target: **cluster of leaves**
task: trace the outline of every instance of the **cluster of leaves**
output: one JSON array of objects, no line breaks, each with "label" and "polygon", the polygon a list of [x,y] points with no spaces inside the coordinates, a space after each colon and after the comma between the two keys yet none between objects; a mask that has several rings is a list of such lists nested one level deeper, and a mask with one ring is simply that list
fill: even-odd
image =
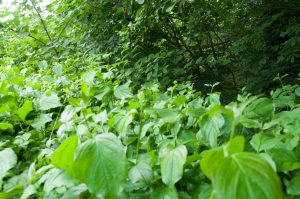
[{"label": "cluster of leaves", "polygon": [[[108,64],[117,64],[120,71],[132,79],[134,88],[138,88],[140,84],[147,82],[162,82],[165,87],[171,86],[174,80],[181,82],[188,80],[193,82],[197,88],[204,90],[203,84],[221,82],[218,88],[227,93],[232,92],[226,96],[230,101],[240,88],[247,87],[248,91],[257,93],[263,91],[268,91],[279,86],[271,81],[276,74],[289,74],[290,82],[294,80],[299,72],[299,8],[299,0],[277,0],[272,2],[255,0],[250,2],[248,0],[220,1],[195,0],[139,1],[128,0],[120,1],[93,1],[89,0],[81,1],[73,0],[55,1],[45,6],[40,5],[38,1],[30,1],[18,1],[18,8],[13,14],[14,18],[8,24],[2,24],[9,35],[19,35],[9,39],[13,39],[15,44],[2,49],[0,53],[8,55],[18,49],[27,51],[27,55],[21,53],[15,61],[22,61],[33,58],[38,54],[47,60],[53,58],[70,62],[69,57],[86,56],[87,52],[106,55],[102,61]],[[81,64],[81,60],[73,60],[68,67],[76,70],[87,65]],[[3,11],[3,16],[10,14]]]},{"label": "cluster of leaves", "polygon": [[[290,81],[296,78],[299,72],[299,36],[300,30],[299,17],[299,9],[297,9],[300,5],[298,0],[254,1],[243,0],[225,1],[190,0],[144,1],[111,1],[107,0],[99,1],[66,1],[60,15],[76,24],[72,31],[84,36],[79,38],[86,43],[97,43],[96,49],[113,55],[110,61],[115,62],[126,59],[127,63],[122,64],[128,74],[135,71],[134,84],[138,85],[147,81],[163,81],[166,85],[170,86],[174,80],[181,82],[187,79],[201,87],[204,83],[222,82],[218,88],[235,91],[245,86],[252,92],[260,92],[278,86],[270,83],[272,79],[277,73],[287,74],[291,77]],[[71,17],[69,14],[70,10],[75,12]],[[152,75],[158,72],[162,77]],[[76,26],[85,27],[79,30]]]},{"label": "cluster of leaves", "polygon": [[240,95],[237,101],[224,106],[220,104],[220,93],[211,93],[206,96],[192,89],[192,85],[176,83],[165,91],[161,91],[158,84],[144,84],[135,94],[131,92],[130,82],[121,81],[121,75],[113,67],[106,65],[83,73],[79,76],[66,74],[60,65],[48,66],[47,61],[42,61],[39,73],[29,75],[30,68],[20,70],[16,67],[3,66],[1,71],[1,136],[0,149],[1,168],[0,172],[1,182],[1,198],[19,197],[24,198],[36,197],[53,198],[207,198],[283,198],[283,195],[299,196],[299,178],[300,162],[299,149],[300,110],[299,103],[300,87],[288,85],[272,92],[272,98]]},{"label": "cluster of leaves", "polygon": [[[215,16],[211,10],[221,10],[233,19],[242,12],[244,4],[235,3],[232,11],[228,0],[213,5],[206,1],[144,1],[83,1],[64,1],[59,4],[55,1],[44,8],[33,0],[20,2],[12,20],[5,23],[0,38],[0,198],[71,198],[178,198],[182,199],[199,198],[269,198],[296,198],[300,196],[300,149],[299,145],[300,123],[300,88],[298,84],[283,85],[283,77],[276,77],[281,86],[266,96],[239,95],[237,99],[225,105],[220,102],[220,93],[212,91],[219,84],[210,85],[211,91],[207,94],[194,90],[192,84],[173,82],[171,76],[186,78],[185,70],[193,76],[194,71],[189,69],[194,63],[201,64],[208,62],[216,64],[213,54],[217,35],[212,30],[213,22],[221,20],[219,25],[232,22]],[[205,42],[200,45],[209,45],[203,54],[203,58],[194,60],[192,53],[199,47],[193,46],[198,36],[191,37],[190,32],[197,33],[197,19],[202,16],[209,24],[200,27],[200,32],[209,27],[202,38]],[[170,29],[161,29],[166,41],[148,36],[158,36],[152,32],[162,25],[167,27],[172,23],[174,30],[166,34]],[[149,52],[139,56],[142,45],[155,45]],[[178,38],[180,51],[168,51]],[[211,71],[201,75],[214,74],[215,68],[211,65]],[[173,72],[168,76],[163,76],[171,67]],[[100,18],[93,28],[88,25]],[[203,3],[203,10],[193,6]],[[178,67],[178,63],[185,65],[183,70]],[[210,42],[209,34],[215,35]],[[192,13],[186,19],[185,13]],[[222,38],[227,35],[222,31]],[[150,29],[144,29],[150,24]],[[125,8],[130,8],[128,13]]]}]

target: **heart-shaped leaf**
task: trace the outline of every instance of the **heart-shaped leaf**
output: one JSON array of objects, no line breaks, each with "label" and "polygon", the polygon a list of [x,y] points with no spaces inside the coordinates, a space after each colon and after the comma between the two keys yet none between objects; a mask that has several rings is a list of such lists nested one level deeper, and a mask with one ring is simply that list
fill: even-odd
[{"label": "heart-shaped leaf", "polygon": [[[254,199],[260,198],[273,199],[282,199],[282,194],[280,180],[267,159],[265,159],[262,155],[246,152],[239,152],[241,148],[236,144],[239,140],[234,140],[226,146],[204,152],[201,162],[201,168],[206,176],[211,179],[214,191],[214,194],[217,199],[226,198],[237,199],[241,198]],[[235,153],[234,148],[240,148]]]},{"label": "heart-shaped leaf", "polygon": [[53,93],[52,92],[50,96],[44,95],[40,98],[39,103],[40,109],[43,110],[49,110],[49,109],[58,107],[62,106],[58,97],[57,94]]},{"label": "heart-shaped leaf", "polygon": [[173,185],[178,181],[180,180],[183,174],[183,166],[186,160],[187,152],[187,148],[183,145],[181,145],[175,148],[169,146],[167,147],[162,148],[160,152],[161,162],[161,166],[162,180],[165,184],[169,185]]},{"label": "heart-shaped leaf", "polygon": [[122,188],[126,178],[127,168],[127,164],[126,160],[124,147],[114,134],[109,133],[105,133],[97,136],[92,140],[87,141],[78,147],[75,157],[75,163],[76,175],[80,180],[86,184],[92,192],[102,196],[105,198],[120,198]]}]

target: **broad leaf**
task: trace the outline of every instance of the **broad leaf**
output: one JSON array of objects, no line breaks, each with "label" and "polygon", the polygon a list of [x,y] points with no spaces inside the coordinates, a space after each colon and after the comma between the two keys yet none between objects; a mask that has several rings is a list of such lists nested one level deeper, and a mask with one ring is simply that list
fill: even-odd
[{"label": "broad leaf", "polygon": [[79,136],[87,135],[89,132],[88,126],[85,124],[79,124],[76,128],[76,134]]},{"label": "broad leaf", "polygon": [[186,110],[186,114],[193,117],[198,119],[200,117],[205,113],[205,109],[201,107],[199,108],[191,106],[189,106]]},{"label": "broad leaf", "polygon": [[116,86],[114,89],[114,96],[119,99],[128,98],[134,97],[133,96],[131,92],[129,87],[129,83],[124,84],[119,86]]},{"label": "broad leaf", "polygon": [[299,175],[295,177],[291,179],[292,180],[288,183],[287,188],[287,193],[293,196],[300,195],[300,177]]},{"label": "broad leaf", "polygon": [[92,117],[94,121],[94,122],[98,123],[99,122],[103,123],[102,124],[107,122],[108,118],[107,115],[107,111],[105,110],[101,112],[102,113],[97,114]]},{"label": "broad leaf", "polygon": [[[201,162],[201,167],[205,175],[211,179],[216,199],[226,198],[237,199],[241,198],[254,199],[258,198],[275,199],[282,199],[282,194],[280,180],[267,159],[260,155],[246,152],[239,152],[242,148],[237,145],[237,140],[236,140],[226,146],[204,152]],[[235,153],[234,148],[239,148]]]},{"label": "broad leaf", "polygon": [[200,123],[201,123],[201,128],[198,134],[197,133],[197,138],[201,140],[207,140],[211,148],[214,148],[218,146],[217,139],[219,135],[220,137],[220,128],[223,126],[225,122],[223,116],[220,114],[216,114],[212,116],[207,115],[203,117]]},{"label": "broad leaf", "polygon": [[61,64],[58,64],[54,66],[53,65],[52,69],[54,73],[58,76],[61,76],[63,72],[63,68]]},{"label": "broad leaf", "polygon": [[96,95],[95,96],[96,99],[100,101],[109,93],[110,93],[111,89],[109,86],[105,86],[100,89],[98,90],[97,91],[98,94]]},{"label": "broad leaf", "polygon": [[45,70],[48,68],[48,64],[46,60],[43,60],[38,63],[38,68],[39,66],[40,70],[44,71]]},{"label": "broad leaf", "polygon": [[274,148],[276,145],[280,143],[280,138],[275,137],[271,135],[266,134],[261,132],[262,133],[255,134],[252,138],[250,142],[251,146],[258,152],[259,152],[270,149]]},{"label": "broad leaf", "polygon": [[58,168],[63,169],[70,175],[73,176],[75,176],[76,171],[75,173],[74,167],[75,163],[74,158],[75,152],[77,148],[78,144],[78,137],[76,136],[71,136],[62,142],[60,146],[56,149],[54,153],[52,154],[51,159],[52,164]]},{"label": "broad leaf", "polygon": [[142,161],[130,169],[129,173],[129,177],[131,181],[131,182],[135,183],[140,181],[144,182],[148,184],[151,182],[152,178],[152,169],[150,165],[145,162],[142,162]]},{"label": "broad leaf", "polygon": [[231,199],[246,198],[252,199],[261,198],[268,198],[273,199],[282,198],[281,188],[280,181],[278,177],[269,164],[266,160],[257,155],[245,152],[240,152],[242,153],[237,153],[228,158],[226,158],[219,162],[219,160],[217,161],[219,165],[218,169],[214,173],[212,180],[212,182],[215,192],[216,198],[233,198]]},{"label": "broad leaf", "polygon": [[87,191],[87,187],[83,184],[79,184],[81,185],[71,187],[68,191],[65,192],[62,198],[63,199],[82,199],[81,195],[82,195],[83,192]]},{"label": "broad leaf", "polygon": [[202,183],[204,184],[200,184],[197,189],[193,192],[192,197],[194,199],[211,199],[212,188],[211,184],[210,184]]},{"label": "broad leaf", "polygon": [[257,118],[255,117],[267,118],[271,117],[274,112],[275,108],[275,106],[271,99],[265,98],[259,98],[253,102],[244,110],[244,114],[249,118]]},{"label": "broad leaf", "polygon": [[119,198],[122,191],[122,188],[126,178],[127,166],[124,148],[121,143],[114,134],[108,133],[97,135],[93,140],[87,141],[78,147],[75,157],[75,162],[76,175],[82,182],[86,183],[90,190],[94,193],[101,195],[106,198],[110,199]]},{"label": "broad leaf", "polygon": [[299,98],[300,96],[300,87],[299,87],[295,89],[295,93]]},{"label": "broad leaf", "polygon": [[77,182],[77,180],[71,177],[64,171],[59,169],[54,168],[52,169],[42,176],[42,177],[39,181],[39,183],[44,183],[44,189],[46,192],[50,192],[54,189],[58,187],[69,187],[74,186]]},{"label": "broad leaf", "polygon": [[35,119],[34,120],[31,126],[37,130],[39,131],[45,128],[45,124],[52,121],[52,113],[48,113],[50,114],[42,114]]},{"label": "broad leaf", "polygon": [[3,178],[11,168],[13,168],[17,162],[17,157],[15,153],[12,149],[8,148],[4,149],[5,150],[0,151],[0,186],[1,188]]},{"label": "broad leaf", "polygon": [[9,123],[0,123],[0,130],[9,130],[13,129],[13,125]]},{"label": "broad leaf", "polygon": [[187,155],[187,151],[186,146],[182,145],[175,148],[170,147],[164,147],[160,152],[160,157],[162,181],[167,185],[173,185],[178,181],[180,180],[183,174],[183,166],[186,160]]},{"label": "broad leaf", "polygon": [[149,129],[150,128],[155,125],[154,124],[153,122],[150,122],[144,125],[143,126],[141,130],[140,139],[142,139],[146,134]]},{"label": "broad leaf", "polygon": [[81,109],[77,108],[72,107],[74,106],[68,105],[67,105],[64,110],[61,114],[60,121],[64,123],[68,122],[69,121],[73,118],[74,114],[78,112]]},{"label": "broad leaf", "polygon": [[30,101],[25,101],[22,107],[18,109],[18,116],[24,121],[29,112],[31,112],[33,109],[32,102]]},{"label": "broad leaf", "polygon": [[26,188],[23,192],[20,198],[21,199],[26,199],[30,197],[32,195],[38,192],[37,191],[37,190],[35,186],[34,185],[30,185],[27,187]]},{"label": "broad leaf", "polygon": [[58,107],[62,106],[58,97],[57,94],[53,93],[52,92],[50,96],[44,95],[40,98],[39,103],[40,109],[43,110],[49,110],[49,109]]},{"label": "broad leaf", "polygon": [[278,171],[284,171],[282,172],[293,171],[299,169],[300,169],[300,161],[295,152],[282,148],[274,148],[267,151],[267,153],[271,156],[273,160],[276,164]]},{"label": "broad leaf", "polygon": [[123,137],[126,135],[127,130],[129,126],[132,122],[134,117],[134,115],[136,112],[136,110],[134,109],[133,109],[126,114],[124,115],[121,114],[115,115],[111,121],[111,125],[115,127],[115,128],[119,133],[120,136]]},{"label": "broad leaf", "polygon": [[161,186],[157,188],[151,193],[150,199],[178,199],[178,196],[176,188],[174,187]]},{"label": "broad leaf", "polygon": [[81,78],[82,80],[83,81],[89,85],[92,85],[95,77],[96,76],[96,72],[93,70],[91,71],[89,71],[83,74]]}]

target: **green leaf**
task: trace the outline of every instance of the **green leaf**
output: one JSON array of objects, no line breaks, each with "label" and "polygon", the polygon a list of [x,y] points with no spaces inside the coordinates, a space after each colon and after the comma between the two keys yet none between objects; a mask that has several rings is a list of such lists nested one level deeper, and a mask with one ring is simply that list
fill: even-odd
[{"label": "green leaf", "polygon": [[245,138],[242,136],[237,136],[235,137],[223,147],[225,157],[226,156],[239,152],[242,152],[244,150],[245,144]]},{"label": "green leaf", "polygon": [[150,199],[178,199],[178,196],[176,188],[172,186],[173,187],[161,186],[157,188],[151,193]]},{"label": "green leaf", "polygon": [[68,98],[68,101],[70,104],[71,105],[74,107],[81,107],[83,102],[84,101],[80,98]]},{"label": "green leaf", "polygon": [[3,149],[5,150],[0,151],[0,165],[1,163],[0,170],[0,188],[2,184],[2,180],[3,178],[7,173],[8,171],[16,165],[17,161],[17,157],[14,151],[10,148]]},{"label": "green leaf", "polygon": [[129,83],[125,83],[127,84],[120,85],[115,87],[114,90],[114,96],[119,99],[124,99],[133,97],[133,94],[131,92],[129,87]]},{"label": "green leaf", "polygon": [[86,191],[87,191],[87,187],[83,184],[82,184],[78,186],[74,186],[72,187],[67,191],[65,192],[62,198],[63,199],[82,199],[81,194]]},{"label": "green leaf", "polygon": [[43,60],[44,61],[40,61],[38,65],[38,67],[41,68],[39,69],[43,71],[47,69],[48,68],[48,64],[47,61]]},{"label": "green leaf", "polygon": [[205,109],[200,107],[201,108],[197,108],[195,107],[189,106],[186,110],[187,115],[191,116],[198,119],[200,117],[205,113]]},{"label": "green leaf", "polygon": [[244,113],[245,116],[249,118],[255,118],[259,117],[264,118],[268,118],[272,116],[274,112],[275,108],[275,106],[271,99],[265,98],[259,98],[252,102],[249,106],[245,108]]},{"label": "green leaf", "polygon": [[233,153],[242,152],[244,149],[244,139],[242,136],[238,136],[233,138],[230,142],[221,147],[216,148],[209,150],[207,150],[202,153],[203,157],[203,158],[200,163],[201,164],[201,168],[207,177],[211,179],[213,178],[214,173],[217,169],[219,165],[218,164],[217,165],[215,160],[221,160],[230,155]]},{"label": "green leaf", "polygon": [[81,78],[82,80],[83,81],[89,85],[92,85],[95,77],[96,76],[96,72],[93,70],[91,71],[89,71],[83,74]]},{"label": "green leaf", "polygon": [[62,142],[60,146],[55,150],[51,157],[51,163],[58,168],[65,170],[70,176],[75,176],[76,171],[74,169],[75,162],[74,159],[75,152],[77,148],[78,144],[78,137],[76,136],[71,136]]},{"label": "green leaf", "polygon": [[157,112],[159,120],[158,124],[161,126],[165,124],[166,123],[173,123],[179,120],[177,119],[180,118],[180,115],[178,110],[177,109],[167,108],[165,109],[155,109],[156,113]]},{"label": "green leaf", "polygon": [[238,120],[238,122],[244,126],[244,127],[249,128],[262,128],[262,126],[259,121],[251,119],[246,118],[244,117],[240,117]]},{"label": "green leaf", "polygon": [[39,183],[44,183],[44,191],[49,192],[58,187],[70,187],[75,185],[76,181],[77,180],[71,177],[64,171],[59,169],[53,168],[52,169],[42,176],[42,177],[39,181]]},{"label": "green leaf", "polygon": [[175,148],[169,146],[161,149],[160,153],[161,173],[162,177],[162,181],[167,185],[173,185],[180,180],[183,174],[183,167],[186,160],[187,155],[187,151],[186,146],[182,145]]},{"label": "green leaf", "polygon": [[43,110],[47,110],[58,107],[62,106],[58,97],[57,94],[53,93],[52,92],[50,96],[44,95],[40,98],[39,103],[40,109]]},{"label": "green leaf", "polygon": [[197,138],[201,140],[207,140],[211,148],[214,148],[218,146],[217,140],[220,135],[220,129],[224,124],[225,122],[223,116],[220,114],[215,114],[215,115],[211,117],[212,116],[207,115],[202,118],[200,124],[201,124],[201,128],[198,134],[197,133]]},{"label": "green leaf", "polygon": [[288,184],[287,187],[287,193],[290,195],[295,196],[300,195],[300,176],[296,176],[295,178],[294,176]]},{"label": "green leaf", "polygon": [[98,90],[97,91],[98,94],[94,97],[98,100],[101,101],[111,90],[112,89],[108,86],[105,86],[100,89]]},{"label": "green leaf", "polygon": [[281,188],[280,181],[278,177],[270,165],[266,160],[255,154],[245,152],[242,152],[234,154],[229,158],[227,158],[220,162],[220,167],[216,170],[212,181],[215,192],[216,198],[247,198],[252,199],[263,198],[278,199],[282,198],[282,193]]},{"label": "green leaf", "polygon": [[76,113],[81,109],[79,108],[75,108],[72,106],[71,105],[67,105],[64,110],[61,114],[60,119],[61,122],[66,123],[70,121],[73,117],[75,113]]},{"label": "green leaf", "polygon": [[18,115],[24,122],[25,120],[25,119],[29,112],[31,112],[33,109],[32,102],[30,101],[25,101],[22,107],[18,109]]},{"label": "green leaf", "polygon": [[115,128],[119,133],[120,136],[123,137],[126,135],[127,130],[129,126],[132,122],[134,117],[134,114],[137,112],[135,111],[137,110],[133,109],[130,111],[125,115],[119,114],[114,116],[112,120],[111,121],[111,125],[115,127]]},{"label": "green leaf", "polygon": [[87,125],[85,124],[79,124],[76,128],[76,134],[79,136],[81,136],[89,134],[89,130]]},{"label": "green leaf", "polygon": [[194,199],[211,199],[212,188],[211,184],[210,184],[203,183],[199,185],[197,189],[193,192],[192,197]]},{"label": "green leaf", "polygon": [[166,8],[166,12],[168,13],[172,12],[173,9],[176,4],[177,3],[174,3]]},{"label": "green leaf", "polygon": [[129,179],[130,179],[132,183],[140,182],[140,181],[144,182],[148,184],[151,182],[152,178],[152,169],[150,165],[145,162],[142,161],[130,169],[129,174]]},{"label": "green leaf", "polygon": [[108,121],[107,112],[105,109],[104,111],[100,112],[100,113],[93,116],[92,117],[95,123],[96,121],[96,123],[101,122],[103,124],[107,122]]},{"label": "green leaf", "polygon": [[96,136],[93,140],[89,140],[79,146],[76,152],[75,159],[76,176],[89,187],[90,190],[94,193],[102,196],[109,199],[119,198],[126,178],[127,168],[127,164],[126,160],[124,147],[114,134],[109,133],[105,133]]},{"label": "green leaf", "polygon": [[178,193],[178,197],[181,199],[192,199],[192,198],[188,193],[181,191]]},{"label": "green leaf", "polygon": [[26,188],[23,192],[20,199],[26,199],[30,197],[32,195],[38,192],[37,191],[37,190],[35,186],[34,185],[30,185],[27,187]]},{"label": "green leaf", "polygon": [[292,96],[287,96],[281,95],[273,100],[276,107],[277,108],[292,107],[293,107],[295,103],[294,100],[295,100],[294,98],[296,97]]},{"label": "green leaf", "polygon": [[150,128],[155,125],[154,124],[153,122],[150,122],[144,125],[143,126],[141,130],[140,139],[142,139],[146,134],[149,129]]},{"label": "green leaf", "polygon": [[0,192],[0,198],[3,199],[10,199],[15,198],[15,197],[20,195],[23,191],[23,188],[21,184],[17,184],[19,185],[15,185],[11,188],[8,188],[10,189],[3,191],[5,192]]},{"label": "green leaf", "polygon": [[50,114],[42,114],[37,117],[39,118],[34,119],[34,120],[31,126],[37,130],[40,131],[44,129],[45,129],[45,124],[52,121],[52,113],[48,113]]},{"label": "green leaf", "polygon": [[208,100],[211,107],[215,105],[220,105],[221,104],[220,101],[220,94],[216,93],[211,93],[210,95],[209,93]]},{"label": "green leaf", "polygon": [[13,129],[13,125],[9,123],[0,123],[0,130],[12,130]]},{"label": "green leaf", "polygon": [[250,142],[251,146],[258,152],[259,152],[273,148],[277,145],[280,144],[280,138],[277,138],[271,135],[266,134],[261,132],[262,133],[255,134],[252,138]]},{"label": "green leaf", "polygon": [[183,96],[179,96],[174,99],[173,102],[175,105],[175,106],[179,107],[185,104],[186,102],[186,97],[182,95]]},{"label": "green leaf", "polygon": [[214,173],[217,169],[219,165],[218,164],[217,165],[215,160],[221,160],[230,155],[233,153],[242,152],[244,149],[244,137],[240,136],[236,136],[228,143],[221,147],[216,148],[209,150],[207,150],[202,153],[203,157],[203,158],[200,163],[201,164],[201,168],[207,177],[211,179],[213,178]]},{"label": "green leaf", "polygon": [[254,199],[258,198],[277,199],[282,199],[282,194],[280,180],[267,159],[260,155],[246,152],[239,152],[244,147],[238,144],[238,138],[227,145],[229,147],[221,147],[211,150],[203,152],[203,158],[200,163],[203,171],[206,176],[211,179],[214,191],[214,194],[217,199],[226,198],[237,199],[241,198]]},{"label": "green leaf", "polygon": [[63,71],[63,68],[61,64],[58,64],[52,67],[53,72],[58,76],[61,76]]},{"label": "green leaf", "polygon": [[298,158],[294,151],[292,151],[282,148],[273,148],[267,151],[267,152],[272,158],[272,159],[276,164],[278,171],[282,171],[284,172],[291,171],[295,170],[300,169],[300,162]]},{"label": "green leaf", "polygon": [[296,96],[300,97],[300,87],[299,87],[295,89],[295,92]]}]

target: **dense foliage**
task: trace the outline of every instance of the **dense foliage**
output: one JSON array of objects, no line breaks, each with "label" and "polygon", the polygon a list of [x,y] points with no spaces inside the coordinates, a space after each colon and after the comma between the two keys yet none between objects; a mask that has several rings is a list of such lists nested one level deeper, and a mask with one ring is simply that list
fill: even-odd
[{"label": "dense foliage", "polygon": [[[17,1],[12,9],[1,8],[0,41],[0,199],[13,198],[79,198],[123,198],[220,199],[275,199],[300,197],[300,106],[299,45],[300,41],[299,4],[297,0],[279,1],[228,1],[184,0],[148,1],[68,0],[47,2],[30,0],[26,1]],[[247,92],[266,92],[256,96]]]}]

